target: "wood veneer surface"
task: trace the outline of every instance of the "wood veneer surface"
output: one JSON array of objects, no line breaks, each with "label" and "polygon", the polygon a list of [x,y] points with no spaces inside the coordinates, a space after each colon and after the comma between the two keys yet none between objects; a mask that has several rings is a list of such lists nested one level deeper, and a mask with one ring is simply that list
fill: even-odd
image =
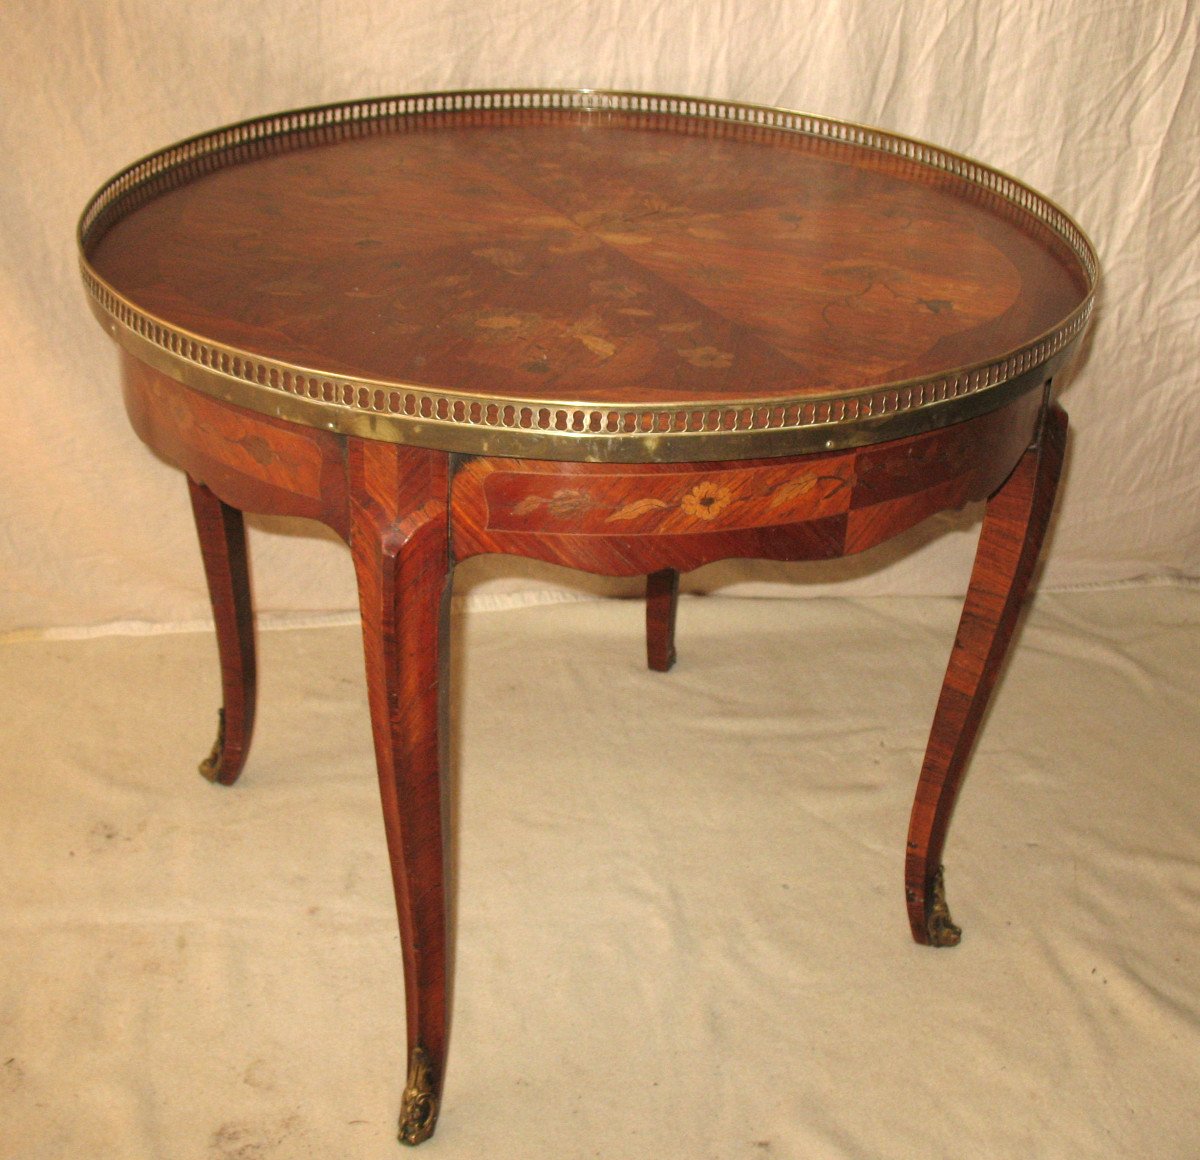
[{"label": "wood veneer surface", "polygon": [[402,118],[372,133],[243,161],[160,195],[111,227],[88,254],[95,271],[134,304],[169,323],[264,357],[338,374],[489,395],[609,403],[817,396],[919,377],[1002,356],[1062,322],[1088,292],[1078,260],[1048,229],[961,178],[870,150],[801,135],[689,118],[544,110]]}]

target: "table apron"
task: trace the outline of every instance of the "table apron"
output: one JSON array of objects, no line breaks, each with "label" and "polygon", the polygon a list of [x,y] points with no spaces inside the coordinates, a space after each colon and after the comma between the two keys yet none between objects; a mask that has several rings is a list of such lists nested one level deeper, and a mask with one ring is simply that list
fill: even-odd
[{"label": "table apron", "polygon": [[484,553],[512,554],[608,575],[639,575],[669,568],[685,571],[727,557],[792,561],[834,558],[863,551],[942,511],[987,498],[1003,483],[1036,436],[1045,392],[1034,388],[1003,407],[970,420],[908,438],[841,451],[784,458],[692,464],[596,464],[482,457],[460,461],[451,486],[451,544],[456,561]]},{"label": "table apron", "polygon": [[[723,558],[751,558],[790,561],[829,559],[864,551],[939,512],[987,498],[1005,481],[1037,433],[1045,392],[1034,388],[995,410],[924,434],[845,450],[779,458],[685,464],[603,464],[453,455],[448,514],[452,563],[483,553],[517,555],[607,575],[642,575],[668,568],[686,571]],[[232,507],[246,512],[315,518],[348,539],[352,485],[348,472],[350,444],[375,442],[288,423],[194,391],[131,356],[122,355],[124,395],[131,422],[141,439]],[[389,444],[397,458],[448,454]]]},{"label": "table apron", "polygon": [[261,415],[186,387],[122,351],[122,377],[125,406],[134,430],[146,444],[198,482],[207,485],[225,504],[247,513],[315,518],[348,539],[349,523],[346,437]]}]

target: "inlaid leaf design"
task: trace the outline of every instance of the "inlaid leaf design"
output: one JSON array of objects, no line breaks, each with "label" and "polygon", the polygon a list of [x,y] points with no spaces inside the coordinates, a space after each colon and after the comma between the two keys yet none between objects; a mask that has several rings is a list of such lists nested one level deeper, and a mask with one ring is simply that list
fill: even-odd
[{"label": "inlaid leaf design", "polygon": [[770,504],[772,508],[778,507],[812,491],[817,483],[817,476],[811,472],[788,481],[775,489],[771,495]]},{"label": "inlaid leaf design", "polygon": [[594,335],[580,334],[576,336],[581,343],[594,353],[604,358],[610,357],[615,353],[616,347],[612,342]]},{"label": "inlaid leaf design", "polygon": [[730,366],[734,360],[734,355],[730,352],[721,350],[711,346],[699,346],[678,350],[679,355],[694,366],[703,369],[724,369]]},{"label": "inlaid leaf design", "polygon": [[818,477],[818,482],[825,482],[830,485],[825,492],[824,499],[828,500],[842,491],[848,489],[853,489],[857,481],[857,476],[853,471],[844,476],[840,475],[824,476]]},{"label": "inlaid leaf design", "polygon": [[527,516],[545,507],[554,517],[563,518],[584,512],[595,506],[595,500],[585,492],[577,489],[560,489],[551,496],[529,495],[513,506],[512,514],[519,517]]},{"label": "inlaid leaf design", "polygon": [[674,506],[669,502],[653,497],[646,497],[629,504],[609,515],[606,522],[630,520],[636,519],[653,511],[665,509]]},{"label": "inlaid leaf design", "polygon": [[596,506],[596,500],[585,491],[573,489],[561,489],[556,491],[548,502],[549,511],[556,517],[564,518],[585,512]]},{"label": "inlaid leaf design", "polygon": [[544,506],[549,503],[549,498],[541,496],[531,495],[526,497],[513,507],[513,514],[517,516],[527,516],[537,511]]},{"label": "inlaid leaf design", "polygon": [[826,485],[821,496],[821,500],[829,500],[840,492],[854,485],[855,481],[854,476],[830,475],[819,475],[810,472],[776,486],[771,492],[769,506],[774,509],[811,492],[821,484]]}]

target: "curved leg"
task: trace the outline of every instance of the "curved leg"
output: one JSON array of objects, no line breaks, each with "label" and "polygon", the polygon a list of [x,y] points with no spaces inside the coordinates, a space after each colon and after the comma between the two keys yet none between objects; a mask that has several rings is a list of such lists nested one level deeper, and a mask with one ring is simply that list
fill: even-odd
[{"label": "curved leg", "polygon": [[222,502],[206,486],[188,477],[190,495],[216,628],[224,707],[219,712],[218,735],[211,754],[198,767],[207,780],[228,786],[238,778],[246,759],[253,729],[256,698],[256,664],[252,609],[243,514]]},{"label": "curved leg", "polygon": [[438,1113],[447,1044],[450,964],[445,886],[443,752],[447,733],[445,721],[449,565],[445,457],[423,450],[357,440],[349,445],[349,469],[354,476],[350,539],[359,590],[370,707],[384,819],[399,920],[405,978],[409,1067],[399,1123],[400,1142],[416,1145],[433,1133]]},{"label": "curved leg", "polygon": [[646,590],[647,662],[652,671],[667,672],[676,661],[674,638],[680,574],[676,569],[664,569],[648,575]]},{"label": "curved leg", "polygon": [[939,699],[912,810],[906,854],[906,898],[913,937],[919,943],[937,946],[956,946],[962,933],[953,923],[945,900],[941,860],[946,834],[965,766],[1010,640],[1041,547],[1053,505],[1065,448],[1067,417],[1060,407],[1052,406],[1045,413],[1037,442],[1027,450],[1013,473],[988,502],[967,597]]}]

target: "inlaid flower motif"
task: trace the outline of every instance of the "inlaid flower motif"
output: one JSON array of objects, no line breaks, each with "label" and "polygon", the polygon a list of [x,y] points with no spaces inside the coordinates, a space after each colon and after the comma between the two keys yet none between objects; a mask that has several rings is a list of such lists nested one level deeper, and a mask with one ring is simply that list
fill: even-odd
[{"label": "inlaid flower motif", "polygon": [[696,367],[703,369],[723,369],[728,367],[732,364],[734,357],[731,352],[723,351],[711,346],[700,346],[678,350],[679,355]]},{"label": "inlaid flower motif", "polygon": [[589,311],[566,329],[565,333],[579,341],[592,353],[604,359],[611,357],[616,351],[616,345],[604,336],[605,324],[597,311]]},{"label": "inlaid flower motif", "polygon": [[733,493],[727,488],[715,483],[706,481],[698,484],[680,500],[681,509],[689,516],[704,520],[713,520],[733,501]]}]

